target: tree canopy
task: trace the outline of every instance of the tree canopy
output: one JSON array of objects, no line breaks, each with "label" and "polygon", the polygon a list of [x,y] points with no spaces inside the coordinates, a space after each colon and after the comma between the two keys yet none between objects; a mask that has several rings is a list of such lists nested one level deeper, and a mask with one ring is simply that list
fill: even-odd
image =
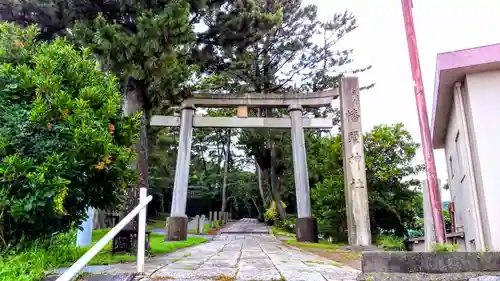
[{"label": "tree canopy", "polygon": [[[402,123],[390,126],[386,125],[377,126],[364,136],[367,182],[371,223],[371,229],[373,233],[388,233],[405,237],[407,229],[414,229],[418,218],[422,213],[422,203],[420,195],[420,181],[410,180],[423,170],[422,165],[414,165],[413,162],[418,145],[404,128]],[[318,178],[312,190],[314,212],[319,220],[320,231],[326,235],[344,241],[347,233],[347,222],[345,214],[345,206],[342,146],[340,135],[333,138],[317,138],[312,140],[321,143],[315,146],[322,150],[314,151],[308,155],[310,169],[316,173],[310,176]],[[311,165],[315,165],[314,169]]]}]

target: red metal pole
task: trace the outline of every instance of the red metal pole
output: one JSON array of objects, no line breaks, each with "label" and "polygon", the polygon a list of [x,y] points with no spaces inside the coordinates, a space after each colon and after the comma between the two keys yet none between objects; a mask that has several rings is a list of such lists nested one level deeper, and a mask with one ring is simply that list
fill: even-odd
[{"label": "red metal pole", "polygon": [[417,44],[412,12],[412,0],[401,0],[408,46],[408,50],[412,72],[412,76],[414,83],[414,89],[420,128],[421,138],[425,161],[427,179],[427,183],[430,202],[433,221],[435,230],[436,242],[441,244],[446,242],[446,237],[445,228],[442,211],[442,205],[436,169],[432,145],[428,116],[422,78],[419,60]]}]

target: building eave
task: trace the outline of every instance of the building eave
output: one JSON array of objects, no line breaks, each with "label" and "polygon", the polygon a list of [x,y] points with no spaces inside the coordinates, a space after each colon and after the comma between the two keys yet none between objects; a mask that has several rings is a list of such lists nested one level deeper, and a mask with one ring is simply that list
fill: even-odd
[{"label": "building eave", "polygon": [[433,147],[436,149],[444,148],[449,117],[453,102],[453,91],[454,83],[463,81],[467,74],[500,70],[500,44],[490,45],[467,49],[437,54],[433,105],[432,118],[432,133]]}]

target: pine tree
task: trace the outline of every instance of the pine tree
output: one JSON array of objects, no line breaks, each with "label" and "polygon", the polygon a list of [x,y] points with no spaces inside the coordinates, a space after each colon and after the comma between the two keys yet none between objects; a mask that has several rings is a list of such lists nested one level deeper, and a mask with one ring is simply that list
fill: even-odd
[{"label": "pine tree", "polygon": [[[133,18],[123,22],[112,22],[106,18],[104,12],[91,21],[80,21],[73,26],[71,36],[76,44],[88,47],[98,56],[103,67],[119,75],[124,81],[125,89],[126,113],[142,112],[140,139],[137,149],[138,156],[139,188],[148,188],[148,136],[149,118],[153,109],[161,105],[162,101],[167,100],[173,103],[177,103],[187,91],[187,81],[195,69],[188,61],[194,38],[194,33],[189,24],[189,6],[186,1],[172,1],[166,6],[158,5],[149,9],[138,7],[130,8],[129,12],[126,5],[122,17],[133,14]],[[137,205],[138,188],[130,196],[129,211]]]},{"label": "pine tree", "polygon": [[[262,1],[261,8],[266,13],[281,13],[283,18],[282,22],[272,27],[257,41],[244,49],[236,48],[232,46],[222,46],[218,49],[228,66],[222,71],[214,71],[210,77],[206,79],[204,91],[225,89],[225,93],[286,93],[318,91],[336,87],[340,78],[351,62],[352,50],[336,50],[336,43],[357,27],[355,17],[347,12],[334,14],[332,18],[325,22],[318,20],[316,5],[302,5],[301,1],[273,0],[275,1]],[[256,130],[245,130],[240,137],[239,142],[244,145],[246,151],[254,157],[266,176],[267,183],[273,196],[273,201],[280,202],[281,192],[279,186],[279,177],[285,167],[281,161],[281,143],[289,139],[286,133],[261,129]],[[253,116],[281,117],[287,113],[283,110],[257,109],[252,112]],[[332,115],[331,110],[313,110],[309,113],[319,116]],[[281,217],[285,217],[285,212],[280,204],[276,204]],[[355,72],[364,71],[368,68],[351,70]]]}]

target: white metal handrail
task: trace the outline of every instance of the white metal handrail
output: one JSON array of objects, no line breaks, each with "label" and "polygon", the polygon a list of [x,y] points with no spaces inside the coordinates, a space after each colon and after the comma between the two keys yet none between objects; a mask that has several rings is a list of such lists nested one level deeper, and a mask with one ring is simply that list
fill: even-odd
[{"label": "white metal handrail", "polygon": [[95,255],[96,255],[130,222],[133,218],[139,214],[139,222],[137,254],[137,262],[138,272],[142,273],[144,271],[145,239],[145,226],[146,216],[145,207],[151,202],[153,198],[151,195],[146,197],[146,189],[141,188],[140,204],[137,206],[114,227],[89,250],[55,281],[71,281]]}]

